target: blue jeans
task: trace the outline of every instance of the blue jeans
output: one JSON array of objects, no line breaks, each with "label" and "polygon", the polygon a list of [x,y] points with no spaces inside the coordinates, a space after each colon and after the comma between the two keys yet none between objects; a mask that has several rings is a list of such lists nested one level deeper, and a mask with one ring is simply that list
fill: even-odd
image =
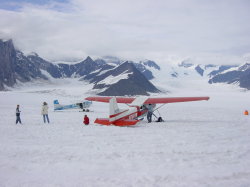
[{"label": "blue jeans", "polygon": [[149,111],[148,110],[147,119],[150,124],[152,121],[152,116],[153,112]]},{"label": "blue jeans", "polygon": [[50,123],[49,120],[48,114],[44,114],[43,117],[44,123],[46,123],[46,118],[47,120],[47,122]]},{"label": "blue jeans", "polygon": [[21,123],[22,125],[21,120],[20,116],[16,116],[16,125],[19,121],[20,125]]}]

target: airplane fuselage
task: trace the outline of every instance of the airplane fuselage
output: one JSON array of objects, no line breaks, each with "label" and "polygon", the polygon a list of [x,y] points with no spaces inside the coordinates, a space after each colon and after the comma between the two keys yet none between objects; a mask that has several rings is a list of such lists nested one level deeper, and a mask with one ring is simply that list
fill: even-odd
[{"label": "airplane fuselage", "polygon": [[[148,113],[148,109],[146,108],[149,106],[144,105],[140,107],[138,106],[130,106],[129,109],[121,111],[113,115],[111,115],[109,120],[111,123],[119,120],[125,120],[129,119],[127,120],[141,119]],[[156,105],[153,105],[153,107],[154,109]]]},{"label": "airplane fuselage", "polygon": [[56,110],[54,111],[59,110],[72,109],[79,108],[79,106],[75,104],[71,104],[73,105],[65,105],[58,107],[53,110]]}]

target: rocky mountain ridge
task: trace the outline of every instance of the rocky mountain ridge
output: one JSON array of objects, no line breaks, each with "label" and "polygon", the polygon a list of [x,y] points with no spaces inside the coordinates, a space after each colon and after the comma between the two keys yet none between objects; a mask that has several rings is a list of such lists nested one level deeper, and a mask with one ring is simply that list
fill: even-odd
[{"label": "rocky mountain ridge", "polygon": [[174,67],[162,68],[153,61],[147,60],[137,62],[120,60],[120,58],[108,56],[94,60],[90,57],[77,63],[72,64],[66,63],[52,63],[45,60],[35,53],[30,54],[26,56],[20,51],[15,49],[12,40],[4,41],[0,40],[0,90],[3,90],[9,87],[13,87],[18,82],[27,82],[39,79],[48,81],[52,78],[56,79],[71,78],[79,78],[80,81],[86,81],[93,85],[93,89],[97,95],[147,95],[150,93],[155,93],[160,92],[149,80],[157,79],[160,72],[163,72],[164,76],[163,79],[169,79],[169,77],[182,81],[180,77],[184,78],[196,74],[195,78],[199,80],[199,76],[211,84],[219,83],[236,84],[245,89],[250,89],[250,67],[249,63],[240,66],[234,65],[215,65],[211,64],[205,65],[197,64],[193,64],[188,61],[182,61],[179,65]]},{"label": "rocky mountain ridge", "polygon": [[[79,63],[69,64],[60,63],[56,64],[49,62],[40,57],[35,53],[25,56],[22,52],[15,49],[12,40],[6,41],[0,40],[0,90],[4,90],[7,87],[13,87],[18,81],[23,82],[27,82],[38,79],[47,80],[51,77],[56,79],[69,78],[78,78],[83,81],[87,81],[93,85],[93,89],[100,95],[148,95],[148,92],[160,92],[157,88],[148,81],[153,78],[154,78],[151,72],[146,69],[142,64],[132,62],[128,62],[117,64],[108,63],[104,60],[101,59],[93,60],[89,57]],[[103,80],[109,76],[113,76],[114,81],[113,84],[107,83],[103,85]],[[124,72],[129,72],[129,76],[123,77],[119,76]],[[135,68],[135,66],[139,67],[140,69]],[[127,63],[127,66],[123,65]],[[124,85],[128,85],[125,88]]]},{"label": "rocky mountain ridge", "polygon": [[210,84],[215,83],[222,83],[233,84],[237,84],[241,87],[250,90],[250,64],[248,63],[245,64],[235,68],[227,69],[228,70],[221,73],[219,73],[212,77],[209,81]]}]

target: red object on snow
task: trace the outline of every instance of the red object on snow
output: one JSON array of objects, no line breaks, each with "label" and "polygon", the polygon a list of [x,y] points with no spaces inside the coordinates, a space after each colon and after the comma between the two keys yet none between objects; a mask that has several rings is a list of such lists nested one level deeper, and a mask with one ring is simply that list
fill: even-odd
[{"label": "red object on snow", "polygon": [[89,125],[89,117],[88,119],[87,115],[85,115],[83,123],[86,125]]},{"label": "red object on snow", "polygon": [[123,120],[118,120],[112,123],[113,122],[110,122],[108,118],[98,118],[95,120],[95,124],[96,123],[103,125],[107,125],[108,126],[114,124],[112,125],[119,126],[129,126],[134,125],[138,122],[140,121],[138,120],[131,120],[127,119]]}]

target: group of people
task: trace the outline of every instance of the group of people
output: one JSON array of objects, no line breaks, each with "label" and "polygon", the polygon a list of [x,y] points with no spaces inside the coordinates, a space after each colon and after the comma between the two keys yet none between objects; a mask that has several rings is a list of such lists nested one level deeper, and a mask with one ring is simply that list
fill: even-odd
[{"label": "group of people", "polygon": [[[47,103],[45,102],[43,102],[41,113],[42,114],[44,123],[50,123],[48,113],[48,108],[49,108]],[[147,119],[150,124],[152,122],[153,108],[153,107],[150,103],[149,106],[148,105],[147,110],[148,108]],[[21,124],[22,124],[21,120],[20,115],[21,112],[19,107],[21,106],[17,105],[16,112],[16,124],[20,123]],[[85,125],[89,125],[89,117],[86,115],[85,114],[83,121],[83,122]],[[162,120],[161,116],[159,119],[158,117],[159,122],[163,121]]]},{"label": "group of people", "polygon": [[[41,113],[42,114],[44,123],[50,123],[48,114],[48,110],[49,108],[47,103],[45,102],[43,102]],[[16,110],[16,124],[20,123],[21,124],[22,124],[20,114],[21,113],[20,109],[20,105],[17,105]],[[85,115],[84,118],[83,122],[85,125],[89,125],[89,119],[87,115]]]},{"label": "group of people", "polygon": [[[49,108],[47,103],[45,102],[43,102],[41,113],[43,117],[44,122],[45,124],[47,120],[47,123],[50,123],[48,115],[48,108]],[[16,112],[16,124],[20,123],[21,124],[22,124],[20,114],[21,113],[20,109],[20,105],[17,105]]]}]

